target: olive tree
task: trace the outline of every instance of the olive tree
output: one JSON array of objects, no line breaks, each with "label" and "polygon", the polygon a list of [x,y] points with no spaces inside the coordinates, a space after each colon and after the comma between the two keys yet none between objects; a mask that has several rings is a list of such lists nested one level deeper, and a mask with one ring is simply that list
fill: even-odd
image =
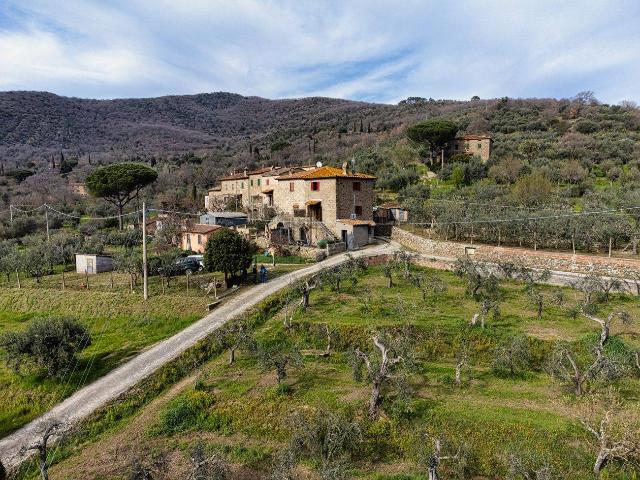
[{"label": "olive tree", "polygon": [[292,434],[290,441],[290,451],[296,455],[311,459],[317,462],[319,475],[322,480],[342,480],[348,478],[347,471],[351,458],[351,454],[356,452],[358,446],[362,439],[359,424],[345,414],[336,411],[327,407],[321,407],[317,409],[305,409],[294,412],[289,421]]},{"label": "olive tree", "polygon": [[604,394],[593,396],[586,405],[578,409],[575,414],[583,428],[591,436],[593,449],[597,452],[593,468],[594,475],[599,476],[602,470],[609,464],[615,462],[623,463],[640,460],[640,424],[636,418],[624,409],[624,405],[614,390],[610,389]]},{"label": "olive tree", "polygon": [[278,338],[274,339],[258,341],[256,347],[256,353],[259,363],[264,371],[274,370],[276,374],[277,382],[280,385],[286,377],[290,367],[299,368],[303,367],[303,359],[297,346],[287,338]]},{"label": "olive tree", "polygon": [[404,337],[391,338],[385,335],[377,334],[372,337],[372,342],[375,348],[371,351],[365,352],[356,347],[353,358],[354,376],[356,380],[363,380],[363,366],[366,380],[371,384],[371,392],[368,407],[369,418],[374,419],[378,418],[382,398],[382,389],[389,384],[397,383],[398,387],[403,380],[404,369],[408,366],[410,353],[408,349],[408,339]]},{"label": "olive tree", "polygon": [[24,331],[6,333],[0,337],[0,344],[5,350],[5,360],[8,366],[17,373],[34,369],[38,371],[44,371],[47,377],[57,377],[67,372],[76,359],[76,354],[91,344],[91,336],[89,330],[83,324],[72,318],[65,318],[51,317],[34,319]]},{"label": "olive tree", "polygon": [[251,351],[255,348],[255,342],[249,325],[246,319],[241,319],[227,324],[216,330],[214,334],[221,347],[229,350],[229,365],[233,364],[235,361],[235,354],[238,349],[245,348]]}]

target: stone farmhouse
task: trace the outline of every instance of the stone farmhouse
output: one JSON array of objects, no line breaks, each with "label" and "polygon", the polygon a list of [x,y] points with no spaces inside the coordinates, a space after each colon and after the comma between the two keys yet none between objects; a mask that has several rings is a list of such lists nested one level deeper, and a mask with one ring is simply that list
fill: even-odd
[{"label": "stone farmhouse", "polygon": [[285,167],[277,168],[271,167],[238,173],[222,178],[220,186],[210,190],[205,200],[205,207],[209,210],[223,202],[231,202],[248,211],[255,212],[268,210],[269,225],[266,233],[272,242],[316,244],[320,240],[343,241],[349,249],[357,248],[373,240],[373,205],[375,197],[373,189],[376,177],[367,174],[351,171],[346,161],[341,168],[325,166]]},{"label": "stone farmhouse", "polygon": [[470,134],[468,135],[462,135],[455,138],[450,149],[450,154],[463,153],[478,156],[484,163],[490,159],[492,144],[493,141],[491,137],[487,135],[481,135]]}]

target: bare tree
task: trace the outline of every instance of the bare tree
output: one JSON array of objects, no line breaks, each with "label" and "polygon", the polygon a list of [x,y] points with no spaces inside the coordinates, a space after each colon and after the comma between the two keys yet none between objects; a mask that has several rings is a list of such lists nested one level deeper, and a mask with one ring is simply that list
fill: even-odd
[{"label": "bare tree", "polygon": [[443,440],[437,436],[433,441],[433,446],[431,451],[426,460],[429,480],[440,480],[439,471],[440,464],[444,461],[459,461],[463,460],[463,445],[460,445],[456,453],[443,455]]},{"label": "bare tree", "polygon": [[551,467],[547,459],[541,459],[537,456],[529,452],[519,452],[510,454],[507,459],[508,473],[507,480],[552,480],[554,477]]},{"label": "bare tree", "polygon": [[49,480],[48,469],[50,465],[47,457],[49,442],[51,438],[56,436],[63,429],[65,425],[64,423],[56,420],[54,420],[46,424],[39,438],[36,442],[21,449],[21,454],[23,455],[30,451],[35,450],[38,454],[39,469],[42,480]]},{"label": "bare tree", "polygon": [[587,407],[578,413],[580,422],[585,430],[592,436],[597,453],[593,469],[594,474],[599,476],[603,468],[608,464],[614,461],[625,462],[640,459],[640,424],[623,409],[623,404],[614,391],[610,388],[605,395],[594,397]]},{"label": "bare tree", "polygon": [[405,362],[405,358],[400,353],[399,342],[392,341],[379,335],[374,335],[372,341],[378,352],[366,353],[357,348],[355,350],[354,377],[359,380],[361,376],[362,365],[366,366],[367,380],[372,384],[372,389],[370,397],[368,410],[370,418],[374,419],[378,417],[381,400],[381,391],[384,385],[393,380],[395,375],[401,364]]},{"label": "bare tree", "polygon": [[599,341],[600,349],[604,348],[605,344],[608,342],[610,334],[610,329],[611,325],[616,318],[620,319],[624,324],[628,324],[631,322],[631,318],[626,312],[618,311],[610,313],[606,319],[602,319],[594,315],[589,313],[583,308],[582,312],[584,316],[593,321],[599,324],[601,328],[601,332]]}]

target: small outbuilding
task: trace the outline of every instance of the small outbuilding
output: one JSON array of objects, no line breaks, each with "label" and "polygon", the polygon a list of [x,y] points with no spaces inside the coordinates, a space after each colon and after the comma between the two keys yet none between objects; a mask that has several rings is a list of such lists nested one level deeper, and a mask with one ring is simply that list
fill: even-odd
[{"label": "small outbuilding", "polygon": [[358,249],[368,244],[373,243],[374,239],[374,232],[375,222],[369,220],[347,219],[337,219],[337,229],[341,232],[340,240],[345,243],[347,250],[353,250]]},{"label": "small outbuilding", "polygon": [[216,225],[230,227],[244,225],[248,224],[248,215],[242,212],[210,212],[200,216],[200,224],[209,225]]},{"label": "small outbuilding", "polygon": [[76,267],[76,272],[83,274],[94,274],[113,271],[113,259],[110,255],[100,254],[85,254],[75,253]]}]

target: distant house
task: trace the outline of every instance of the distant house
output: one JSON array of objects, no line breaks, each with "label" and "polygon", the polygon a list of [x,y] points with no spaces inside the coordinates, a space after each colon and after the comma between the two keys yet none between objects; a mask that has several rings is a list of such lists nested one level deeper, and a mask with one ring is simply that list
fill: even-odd
[{"label": "distant house", "polygon": [[182,250],[189,251],[193,251],[199,253],[203,253],[207,242],[211,234],[212,234],[217,230],[224,227],[217,225],[195,224],[195,225],[185,227],[182,232],[181,245]]},{"label": "distant house", "polygon": [[113,269],[113,259],[110,255],[96,254],[80,254],[75,254],[76,266],[76,272],[83,274],[94,274],[112,271]]},{"label": "distant house", "polygon": [[374,220],[378,223],[400,223],[407,222],[409,213],[399,203],[391,202],[374,208]]},{"label": "distant house", "polygon": [[488,161],[490,157],[493,139],[490,136],[481,134],[480,135],[471,134],[467,135],[463,135],[456,137],[450,149],[450,154],[464,153],[477,156],[484,162]]},{"label": "distant house", "polygon": [[207,225],[218,225],[228,227],[230,227],[248,224],[248,215],[241,212],[209,212],[211,213],[204,214],[200,216],[200,224]]}]

